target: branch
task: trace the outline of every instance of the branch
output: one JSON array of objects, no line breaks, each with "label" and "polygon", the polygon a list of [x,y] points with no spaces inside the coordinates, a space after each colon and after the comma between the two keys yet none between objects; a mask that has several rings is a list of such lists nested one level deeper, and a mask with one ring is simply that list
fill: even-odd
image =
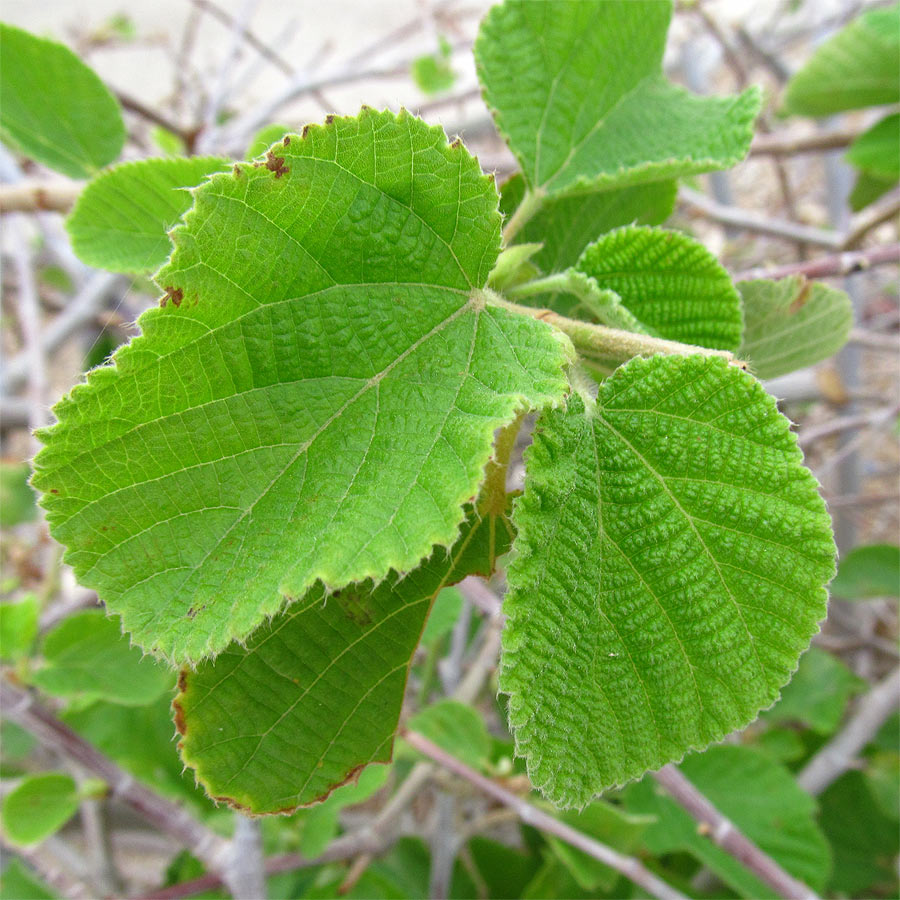
[{"label": "branch", "polygon": [[442,767],[467,781],[483,793],[515,811],[520,820],[525,823],[557,837],[621,873],[652,895],[663,900],[686,900],[682,894],[650,872],[638,859],[624,855],[560,821],[542,810],[510,792],[492,780],[480,774],[420,734],[413,732],[403,732],[403,736],[409,744]]},{"label": "branch", "polygon": [[207,866],[214,870],[223,869],[229,858],[230,842],[216,834],[191,816],[187,810],[162,797],[136,781],[132,776],[106,757],[61,721],[30,693],[4,678],[0,682],[0,706],[3,716],[31,733],[46,747],[50,747],[102,779],[109,787],[111,795],[116,797],[160,830],[176,838]]},{"label": "branch", "polygon": [[239,813],[234,813],[235,825],[230,851],[231,857],[227,864],[227,873],[224,879],[236,898],[253,898],[253,900],[262,900],[266,893],[263,845],[259,820],[249,818]]},{"label": "branch", "polygon": [[797,782],[812,795],[821,794],[828,786],[853,765],[858,754],[875,735],[888,717],[895,711],[900,703],[900,667],[898,667],[868,692],[859,703],[856,711],[841,732],[824,745],[797,776]]},{"label": "branch", "polygon": [[865,413],[842,417],[825,422],[817,426],[801,430],[798,436],[798,442],[800,446],[805,448],[823,438],[849,430],[866,427],[870,425],[882,425],[900,413],[900,404],[893,404]]},{"label": "branch", "polygon": [[669,764],[653,775],[678,804],[700,823],[700,831],[782,897],[794,900],[808,900],[817,896],[810,888],[784,871],[775,861],[752,842],[715,808],[677,768]]},{"label": "branch", "polygon": [[821,152],[848,147],[863,131],[858,128],[847,128],[833,131],[799,135],[784,134],[758,135],[752,141],[749,152],[751,156],[769,155],[779,157]]},{"label": "branch", "polygon": [[842,245],[842,249],[852,249],[858,246],[866,235],[875,228],[886,222],[895,220],[900,212],[900,193],[895,192],[870,206],[854,219]]},{"label": "branch", "polygon": [[894,243],[860,251],[847,251],[831,255],[824,255],[812,260],[772,267],[758,267],[736,273],[732,276],[735,281],[750,280],[763,278],[778,279],[794,275],[804,275],[811,279],[829,277],[842,277],[882,265],[900,262],[900,243]]},{"label": "branch", "polygon": [[26,861],[40,879],[56,891],[64,900],[93,900],[93,889],[87,885],[87,872],[77,868],[81,860],[55,834],[34,847],[25,847],[13,846],[4,838],[0,838],[0,845],[5,851],[3,855],[16,854]]},{"label": "branch", "polygon": [[122,107],[134,113],[142,118],[159,126],[179,137],[185,145],[187,152],[192,152],[197,135],[197,129],[186,129],[132,97],[116,89],[115,95]]},{"label": "branch", "polygon": [[83,187],[82,183],[57,179],[52,180],[26,179],[16,184],[0,184],[0,213],[49,211],[67,212],[71,209]]}]

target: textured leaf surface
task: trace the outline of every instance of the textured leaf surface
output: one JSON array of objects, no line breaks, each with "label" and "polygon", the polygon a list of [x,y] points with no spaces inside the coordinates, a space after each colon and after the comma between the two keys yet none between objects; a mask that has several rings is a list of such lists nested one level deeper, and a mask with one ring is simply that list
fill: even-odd
[{"label": "textured leaf surface", "polygon": [[739,161],[747,151],[760,101],[756,88],[732,98],[702,98],[664,81],[661,64],[672,4],[655,0],[562,0],[550,3],[508,0],[487,13],[474,48],[485,96],[500,129],[519,160],[528,186],[553,195],[618,187],[729,167]]},{"label": "textured leaf surface", "polygon": [[[605,190],[568,197],[547,197],[537,213],[516,236],[517,242],[542,242],[544,247],[534,255],[533,260],[546,273],[562,270],[575,264],[585,247],[599,236],[618,227],[635,223],[653,225],[662,223],[673,211],[678,187],[674,181],[660,181],[616,190]],[[526,182],[520,173],[503,183],[501,194],[501,210],[507,217],[512,215],[524,196]]]},{"label": "textured leaf surface", "polygon": [[846,154],[846,159],[856,167],[877,177],[895,181],[900,179],[900,113],[894,113],[884,118],[854,140]]},{"label": "textured leaf surface", "polygon": [[392,576],[376,585],[357,585],[327,597],[317,588],[254,634],[245,648],[235,644],[214,660],[182,673],[176,706],[182,756],[211,796],[258,814],[284,812],[322,799],[370,763],[390,760],[410,664],[434,597],[447,584],[474,572],[490,574],[496,555],[508,551],[512,539],[503,519],[488,513],[480,519],[473,515],[449,555],[441,547],[419,568],[403,578]]},{"label": "textured leaf surface", "polygon": [[792,114],[824,116],[845,110],[898,102],[900,97],[900,3],[890,7],[868,11],[817,48],[809,60],[788,82],[784,100],[785,111]]},{"label": "textured leaf surface", "polygon": [[64,697],[79,697],[86,700],[103,699],[126,705],[142,705],[150,703],[173,688],[175,673],[143,653],[136,647],[131,646],[117,619],[105,617],[101,611],[90,610],[68,617],[47,634],[42,647],[44,664],[30,674],[30,680],[48,693]]},{"label": "textured leaf surface", "polygon": [[[701,755],[687,757],[680,767],[689,780],[731,821],[748,837],[792,875],[817,890],[823,889],[830,870],[830,853],[825,839],[814,818],[817,804],[796,783],[786,769],[759,752],[746,747],[724,746],[711,748]],[[755,900],[777,896],[772,890],[699,832],[696,822],[666,794],[663,788],[648,778],[628,789],[625,800],[627,808],[632,812],[656,815],[659,820],[645,832],[645,843],[650,853],[659,854],[682,850],[694,855],[741,895]]]},{"label": "textured leaf surface", "polygon": [[5,24],[0,24],[0,137],[6,144],[45,165],[73,178],[86,178],[118,156],[125,139],[125,130],[118,103],[93,70],[83,64],[73,52],[61,44],[37,37],[27,32]]},{"label": "textured leaf surface", "polygon": [[526,491],[514,510],[517,555],[510,567],[500,684],[509,697],[509,720],[533,783],[558,805],[581,806],[602,790],[627,781],[744,726],[776,699],[825,613],[825,585],[833,573],[834,546],[827,513],[787,422],[755,379],[718,358],[660,356],[628,362],[601,386],[595,410],[586,411],[580,398],[570,397],[568,408],[541,415],[527,460]]},{"label": "textured leaf surface", "polygon": [[48,773],[27,777],[4,798],[2,808],[3,831],[8,839],[15,844],[26,846],[40,842],[58,830],[76,811],[79,803],[76,784],[70,776],[59,773]]},{"label": "textured leaf surface", "polygon": [[82,192],[66,224],[76,253],[87,265],[119,272],[138,272],[155,269],[165,262],[173,248],[167,234],[193,202],[189,189],[198,185],[209,175],[226,167],[229,162],[217,157],[196,157],[192,158],[150,159],[120,164],[98,175]]},{"label": "textured leaf surface", "polygon": [[744,333],[738,356],[749,362],[754,373],[761,379],[773,378],[814,364],[836,353],[846,342],[853,323],[852,305],[844,292],[819,283],[809,282],[802,276],[794,276],[777,281],[761,280],[738,282],[744,310]]},{"label": "textured leaf surface", "polygon": [[437,545],[452,545],[463,517],[463,505],[477,494],[496,428],[512,421],[518,411],[557,402],[567,387],[563,369],[572,347],[546,324],[484,304],[482,288],[500,249],[496,189],[460,144],[448,146],[443,132],[409,116],[363,110],[358,118],[341,118],[309,129],[261,164],[214,176],[195,192],[195,205],[172,235],[177,250],[156,279],[168,296],[139,320],[143,333],[54,408],[60,423],[41,434],[46,445],[34,463],[50,525],[82,583],[96,590],[142,646],[184,662],[215,654],[320,581],[331,589],[413,568]]},{"label": "textured leaf surface", "polygon": [[646,227],[624,227],[611,232],[589,246],[578,261],[577,268],[595,280],[600,288],[614,291],[641,323],[661,337],[715,349],[736,350],[741,341],[742,319],[740,298],[727,272],[702,244],[678,232]]}]

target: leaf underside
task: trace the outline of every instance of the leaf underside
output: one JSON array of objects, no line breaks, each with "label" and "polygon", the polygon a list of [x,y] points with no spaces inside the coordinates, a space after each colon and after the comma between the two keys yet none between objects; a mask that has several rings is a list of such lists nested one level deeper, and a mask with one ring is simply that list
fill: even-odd
[{"label": "leaf underside", "polygon": [[825,612],[826,584],[834,570],[834,547],[827,513],[787,422],[754,378],[716,357],[656,357],[628,362],[601,386],[596,408],[586,412],[580,398],[572,396],[566,410],[547,411],[539,418],[527,462],[526,491],[514,509],[518,553],[510,567],[500,685],[509,696],[509,720],[533,783],[558,805],[580,806],[605,789],[623,783],[743,727],[776,698]]},{"label": "leaf underside", "polygon": [[481,291],[498,255],[500,218],[495,186],[458,142],[449,146],[442,131],[410,116],[364,110],[357,118],[336,118],[272,148],[265,161],[216,175],[194,191],[194,206],[172,235],[176,250],[156,280],[167,293],[162,306],[141,316],[142,335],[115,354],[114,364],[94,371],[54,408],[59,424],[40,433],[45,446],[35,461],[34,484],[42,491],[49,524],[81,583],[96,590],[142,647],[182,662],[215,655],[320,581],[329,590],[415,568],[437,545],[451,546],[463,517],[463,504],[476,496],[497,428],[511,422],[518,411],[557,403],[567,389],[564,371],[572,347],[546,324],[485,304]]},{"label": "leaf underside", "polygon": [[411,662],[434,598],[443,587],[470,574],[491,575],[496,558],[509,550],[513,532],[504,512],[472,509],[450,554],[440,547],[424,564],[402,579],[394,574],[374,588],[371,583],[354,586],[327,597],[319,586],[255,633],[244,647],[234,644],[213,661],[202,663],[196,671],[183,670],[175,705],[182,757],[212,797],[253,814],[285,813],[326,798],[334,789],[356,777],[364,765],[389,762]]}]

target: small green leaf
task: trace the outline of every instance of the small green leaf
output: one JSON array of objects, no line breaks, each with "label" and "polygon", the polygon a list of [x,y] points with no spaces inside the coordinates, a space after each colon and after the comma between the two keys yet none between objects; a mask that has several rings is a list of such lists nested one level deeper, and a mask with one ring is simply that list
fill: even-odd
[{"label": "small green leaf", "polygon": [[[744,834],[792,875],[816,890],[823,890],[830,870],[830,853],[825,839],[815,820],[816,802],[798,786],[788,771],[759,751],[739,746],[712,747],[703,754],[688,756],[680,767],[684,775]],[[755,900],[777,896],[731,856],[698,831],[697,823],[649,777],[640,783],[629,787],[625,799],[627,809],[632,812],[658,816],[658,822],[648,827],[644,839],[647,849],[655,855],[687,850],[741,895]]]},{"label": "small green leaf", "polygon": [[526,488],[514,511],[517,553],[510,567],[499,686],[509,697],[509,720],[533,783],[559,806],[582,806],[603,790],[632,779],[745,726],[776,699],[825,613],[827,582],[834,572],[834,547],[828,515],[786,420],[755,378],[717,357],[655,357],[630,361],[602,384],[595,408],[586,411],[580,397],[570,397],[567,408],[541,414],[528,455]]},{"label": "small green leaf", "polygon": [[421,91],[428,95],[436,94],[449,90],[453,85],[456,79],[456,75],[450,63],[452,51],[447,39],[441,38],[440,52],[421,56],[414,60],[411,67],[411,74],[414,81]]},{"label": "small green leaf", "polygon": [[551,4],[508,0],[492,8],[483,22],[475,46],[476,63],[488,105],[492,108],[498,127],[519,160],[530,191],[553,195],[591,192],[730,167],[746,155],[760,103],[760,93],[755,87],[734,98],[697,97],[663,79],[661,64],[672,4],[655,0],[559,0]]},{"label": "small green leaf", "polygon": [[441,590],[436,597],[422,634],[421,643],[427,645],[442,638],[451,631],[461,612],[463,601],[462,595],[456,587],[448,587]]},{"label": "small green leaf", "polygon": [[480,516],[473,512],[450,553],[439,547],[425,564],[402,578],[393,574],[376,586],[368,582],[327,596],[319,586],[252,635],[245,648],[235,644],[214,660],[182,673],[175,708],[183,758],[211,796],[256,814],[283,812],[319,801],[355,777],[370,762],[389,762],[410,665],[433,599],[446,584],[473,572],[491,573],[496,555],[509,549],[510,535],[485,509]]},{"label": "small green leaf", "polygon": [[29,654],[37,634],[40,606],[35,594],[28,594],[17,601],[0,602],[0,658],[6,661],[14,662]]},{"label": "small green leaf", "polygon": [[737,286],[742,298],[744,313],[744,335],[738,355],[749,362],[754,373],[761,379],[769,379],[815,364],[837,352],[845,344],[853,324],[852,304],[844,292],[816,282],[809,282],[802,276],[793,276],[778,281],[762,280],[739,282]]},{"label": "small green leaf", "polygon": [[286,134],[291,134],[295,130],[285,125],[275,123],[263,127],[257,132],[246,151],[245,158],[251,160],[261,157],[277,142],[281,142]]},{"label": "small green leaf", "polygon": [[33,482],[43,493],[48,522],[82,584],[94,588],[144,648],[182,662],[215,655],[321,581],[330,590],[414,568],[437,545],[450,546],[462,521],[464,504],[477,494],[496,429],[512,422],[520,411],[558,402],[567,388],[564,368],[574,352],[566,339],[542,322],[486,304],[482,290],[499,252],[500,224],[495,186],[461,145],[412,116],[364,110],[358,117],[336,118],[292,138],[262,166],[239,165],[233,173],[215,175],[194,192],[194,207],[173,234],[177,249],[156,279],[173,301],[141,315],[142,335],[115,353],[113,365],[95,370],[54,408],[60,423],[40,433],[46,445],[36,459]]},{"label": "small green leaf", "polygon": [[175,677],[173,672],[151,658],[145,657],[139,649],[131,646],[128,637],[122,634],[118,618],[107,618],[100,610],[90,610],[68,617],[47,634],[42,647],[44,665],[29,674],[30,681],[49,693],[64,697],[79,697],[83,699],[104,699],[125,705],[144,705],[152,702],[173,687]]},{"label": "small green leaf", "polygon": [[900,598],[900,547],[893,544],[874,544],[854,548],[840,560],[837,574],[830,586],[832,594],[845,600],[865,600],[880,597]]},{"label": "small green leaf", "polygon": [[859,211],[881,197],[895,186],[897,179],[880,177],[861,170],[857,175],[856,181],[848,199],[850,207],[853,211]]},{"label": "small green leaf", "polygon": [[98,175],[83,190],[66,224],[75,251],[81,260],[89,265],[118,272],[141,272],[154,269],[166,261],[173,248],[168,233],[192,203],[191,191],[208,176],[228,166],[228,160],[214,157],[148,159],[120,164]]},{"label": "small green leaf", "polygon": [[34,876],[19,859],[14,857],[7,861],[0,873],[0,900],[56,900],[57,895],[39,881]]},{"label": "small green leaf", "polygon": [[811,647],[802,657],[797,671],[788,685],[783,689],[781,698],[771,709],[764,712],[762,718],[772,724],[800,722],[822,735],[829,735],[836,730],[842,719],[847,703],[852,696],[865,689],[866,683],[846,667],[839,659],[819,648]]},{"label": "small green leaf", "polygon": [[900,754],[896,750],[891,751],[876,751],[867,758],[864,771],[867,786],[882,814],[896,822],[900,821]]},{"label": "small green leaf", "polygon": [[576,264],[576,268],[594,279],[600,288],[614,291],[639,321],[657,335],[668,339],[715,349],[736,350],[740,343],[742,327],[741,300],[727,272],[703,245],[680,233],[657,228],[632,226],[616,229],[588,246]]},{"label": "small green leaf", "polygon": [[38,843],[51,835],[64,825],[78,809],[79,801],[77,787],[73,779],[67,775],[55,773],[27,777],[4,798],[2,806],[2,819],[4,834],[15,845],[26,846]]},{"label": "small green leaf", "polygon": [[802,68],[788,82],[784,99],[785,113],[813,116],[826,116],[837,112],[900,101],[900,4],[865,12],[818,48]]},{"label": "small green leaf", "polygon": [[483,768],[490,754],[491,742],[484,721],[477,711],[470,706],[454,700],[446,699],[426,707],[410,719],[406,725],[408,731],[418,732],[452,755],[457,757],[473,768],[479,769]]},{"label": "small green leaf", "polygon": [[878,177],[895,181],[900,180],[900,113],[894,113],[884,118],[854,140],[844,157],[857,168]]},{"label": "small green leaf", "polygon": [[0,24],[0,138],[11,147],[47,166],[73,178],[87,178],[100,168],[118,157],[125,139],[125,129],[118,103],[93,70],[83,64],[73,52],[61,44],[40,38],[10,25]]},{"label": "small green leaf", "polygon": [[185,144],[182,138],[178,135],[161,126],[154,126],[151,130],[151,138],[153,142],[160,151],[168,157],[177,157],[184,156],[186,152]]},{"label": "small green leaf", "polygon": [[36,495],[27,483],[32,468],[26,463],[0,463],[0,527],[8,528],[34,519],[37,514]]}]

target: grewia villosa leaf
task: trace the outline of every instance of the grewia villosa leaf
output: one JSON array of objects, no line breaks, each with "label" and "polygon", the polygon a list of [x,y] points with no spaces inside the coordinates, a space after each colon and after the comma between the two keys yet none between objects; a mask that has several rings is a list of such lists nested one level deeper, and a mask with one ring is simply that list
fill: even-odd
[{"label": "grewia villosa leaf", "polygon": [[283,812],[324,799],[336,788],[354,779],[366,764],[389,762],[411,662],[434,598],[443,587],[473,573],[491,575],[496,557],[509,550],[512,531],[502,507],[496,510],[490,503],[470,511],[457,542],[449,553],[439,547],[423,565],[403,578],[393,575],[376,586],[365,582],[326,597],[321,588],[314,589],[301,601],[290,606],[252,636],[245,647],[234,644],[214,660],[182,672],[176,705],[181,754],[211,796],[255,814]]},{"label": "grewia villosa leaf", "polygon": [[215,157],[149,159],[119,164],[95,177],[82,192],[66,224],[76,254],[88,265],[119,272],[143,272],[157,268],[164,263],[173,249],[168,233],[192,203],[190,189],[200,184],[207,176],[230,166],[228,161]]},{"label": "grewia villosa leaf", "polygon": [[476,61],[485,96],[499,127],[520,163],[529,190],[539,195],[581,194],[730,167],[746,155],[761,95],[755,87],[734,98],[698,97],[664,80],[661,64],[672,4],[655,0],[557,0],[551,3],[508,0],[490,10],[482,25],[475,46]]},{"label": "grewia villosa leaf", "polygon": [[814,116],[825,116],[845,110],[900,102],[900,4],[868,10],[820,46],[806,63],[788,82],[784,99],[784,108],[786,113]]},{"label": "grewia villosa leaf", "polygon": [[0,138],[6,144],[48,167],[74,178],[86,178],[119,156],[125,139],[125,129],[118,103],[97,75],[64,45],[38,37],[10,25],[0,24]]},{"label": "grewia villosa leaf", "polygon": [[625,305],[649,331],[664,338],[715,349],[736,350],[741,340],[742,322],[740,298],[727,272],[704,246],[686,235],[664,229],[634,226],[616,229],[588,246],[576,264],[577,269],[594,279],[600,288],[614,291]]},{"label": "grewia villosa leaf", "polygon": [[514,510],[517,555],[510,567],[500,685],[509,696],[509,720],[533,783],[560,806],[580,806],[605,789],[623,783],[741,728],[775,700],[825,613],[825,585],[834,572],[834,547],[828,515],[786,420],[755,378],[717,357],[655,357],[630,361],[602,384],[597,401],[587,409],[580,397],[539,417],[528,457],[526,491]]},{"label": "grewia villosa leaf", "polygon": [[748,361],[754,373],[761,379],[773,378],[814,364],[836,353],[846,342],[853,323],[852,304],[844,292],[820,283],[807,281],[803,276],[792,276],[776,281],[762,279],[737,283],[744,309],[744,333],[739,356]]},{"label": "grewia villosa leaf", "polygon": [[66,557],[82,584],[95,589],[142,647],[181,662],[215,655],[320,582],[329,590],[415,568],[437,545],[452,546],[463,518],[463,504],[476,497],[497,428],[511,422],[519,411],[557,403],[566,390],[564,368],[573,353],[569,342],[544,323],[486,304],[483,289],[500,247],[497,189],[459,142],[449,146],[443,132],[403,112],[398,116],[366,109],[357,117],[332,119],[272,148],[265,159],[212,177],[194,191],[194,206],[172,235],[176,250],[156,278],[166,295],[140,319],[142,333],[56,406],[57,425],[40,433],[45,446],[35,461],[35,474],[53,535],[68,548]]}]

